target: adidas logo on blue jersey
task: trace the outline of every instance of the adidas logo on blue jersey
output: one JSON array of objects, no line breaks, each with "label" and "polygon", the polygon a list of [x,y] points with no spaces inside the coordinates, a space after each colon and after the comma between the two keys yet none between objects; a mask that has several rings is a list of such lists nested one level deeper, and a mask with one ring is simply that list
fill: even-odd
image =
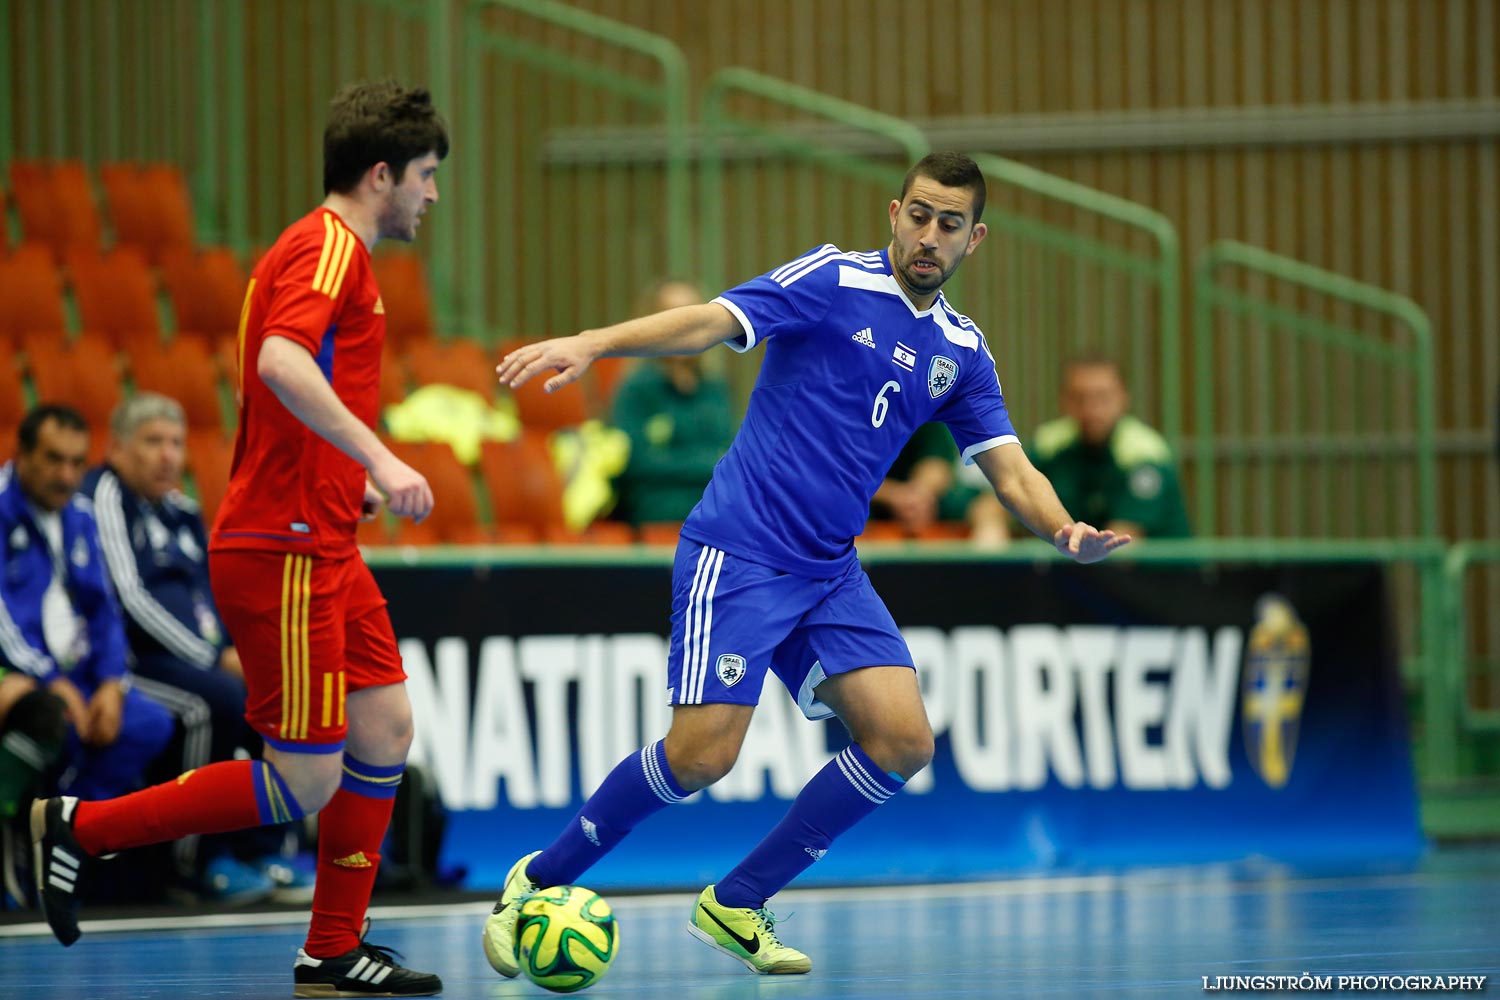
[{"label": "adidas logo on blue jersey", "polygon": [[815,849],[811,847],[805,847],[804,851],[812,857],[814,861],[819,861],[826,855],[827,851],[826,849]]},{"label": "adidas logo on blue jersey", "polygon": [[876,343],[873,337],[871,328],[867,327],[853,334],[851,339],[872,349],[876,348]]},{"label": "adidas logo on blue jersey", "polygon": [[579,819],[581,827],[586,838],[596,847],[602,846],[599,838],[596,824],[586,817],[580,815]]}]

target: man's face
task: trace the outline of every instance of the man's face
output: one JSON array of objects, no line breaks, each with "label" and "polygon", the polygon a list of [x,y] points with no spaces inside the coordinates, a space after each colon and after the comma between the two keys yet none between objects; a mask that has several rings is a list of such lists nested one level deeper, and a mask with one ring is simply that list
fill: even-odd
[{"label": "man's face", "polygon": [[16,474],[26,498],[37,507],[50,511],[60,511],[79,488],[85,470],[88,441],[87,431],[66,427],[49,418],[39,428],[36,446],[30,452],[18,451],[15,463]]},{"label": "man's face", "polygon": [[957,269],[962,260],[975,249],[986,233],[986,226],[972,222],[973,196],[966,188],[947,187],[930,178],[917,176],[902,201],[892,201],[889,211],[893,236],[890,251],[892,269],[900,284],[919,308],[926,308],[946,281]]},{"label": "man's face", "polygon": [[185,431],[181,425],[171,419],[153,419],[140,424],[127,440],[111,442],[110,462],[128,488],[152,502],[158,502],[180,483],[185,461]]},{"label": "man's face", "polygon": [[1101,446],[1108,440],[1116,424],[1129,408],[1129,396],[1117,370],[1111,364],[1097,365],[1073,365],[1066,369],[1062,391],[1062,405],[1064,414],[1077,422],[1082,440],[1090,446]]},{"label": "man's face", "polygon": [[421,216],[429,206],[439,199],[434,175],[440,162],[435,153],[429,153],[408,162],[399,182],[394,182],[394,175],[390,175],[389,187],[379,220],[379,236],[409,242],[414,241]]}]

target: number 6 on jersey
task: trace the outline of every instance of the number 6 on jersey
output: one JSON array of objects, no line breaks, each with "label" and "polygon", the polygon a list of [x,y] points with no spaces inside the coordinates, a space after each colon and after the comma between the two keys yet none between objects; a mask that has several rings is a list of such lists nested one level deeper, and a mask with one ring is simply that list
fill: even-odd
[{"label": "number 6 on jersey", "polygon": [[876,428],[881,427],[888,413],[889,402],[886,398],[886,392],[893,390],[898,394],[902,389],[897,381],[891,380],[885,383],[875,398],[872,416],[872,426]]}]

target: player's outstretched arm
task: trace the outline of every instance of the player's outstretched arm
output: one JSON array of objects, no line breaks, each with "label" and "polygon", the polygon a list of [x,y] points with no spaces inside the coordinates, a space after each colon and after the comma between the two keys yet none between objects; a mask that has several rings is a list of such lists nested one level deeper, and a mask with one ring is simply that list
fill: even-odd
[{"label": "player's outstretched arm", "polygon": [[604,328],[526,346],[508,354],[496,368],[499,381],[514,389],[542,372],[556,371],[543,387],[550,393],[580,378],[595,359],[608,356],[659,356],[700,353],[721,342],[741,335],[741,327],[729,310],[715,303],[679,307]]},{"label": "player's outstretched arm", "polygon": [[385,497],[388,508],[398,517],[410,517],[420,522],[433,508],[432,492],[424,477],[396,457],[363,422],[353,415],[338,397],[305,347],[287,338],[273,335],[264,339],[258,359],[257,374],[287,409],[309,428],[365,467],[370,480]]},{"label": "player's outstretched arm", "polygon": [[1032,465],[1019,444],[1004,444],[977,454],[974,459],[994,487],[1002,504],[1035,534],[1052,542],[1060,552],[1081,563],[1097,562],[1131,541],[1131,536],[1107,530],[1101,531],[1086,523],[1074,521],[1060,502],[1048,479]]}]

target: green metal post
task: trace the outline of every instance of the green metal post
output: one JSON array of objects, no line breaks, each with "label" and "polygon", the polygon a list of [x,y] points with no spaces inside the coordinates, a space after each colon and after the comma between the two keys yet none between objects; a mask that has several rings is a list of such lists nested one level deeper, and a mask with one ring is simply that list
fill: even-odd
[{"label": "green metal post", "polygon": [[[452,55],[453,7],[449,2],[428,5],[426,22],[428,75],[426,85],[433,96],[434,104],[452,120]],[[456,235],[461,225],[463,207],[461,203],[444,222],[442,237],[434,241],[429,258],[429,270],[435,305],[435,319],[439,331],[453,331],[456,321],[454,271],[457,255]],[[470,156],[475,156],[479,147],[478,136],[452,136],[461,156],[466,145]]]},{"label": "green metal post", "polygon": [[222,192],[224,166],[219,159],[220,137],[215,128],[218,91],[216,77],[219,60],[207,56],[215,51],[219,36],[216,14],[219,5],[213,0],[199,0],[196,21],[198,46],[201,57],[197,63],[197,92],[194,99],[197,137],[197,165],[191,179],[198,230],[197,237],[200,243],[211,244],[221,239],[224,234]]},{"label": "green metal post", "polygon": [[1176,230],[1166,216],[1145,206],[1036,169],[1020,162],[989,154],[976,154],[972,157],[984,172],[991,185],[999,181],[1117,222],[1144,233],[1156,244],[1156,254],[1150,272],[1158,287],[1162,367],[1161,378],[1162,432],[1174,449],[1180,449],[1183,435],[1181,404],[1181,333],[1179,327],[1180,293],[1180,249]]},{"label": "green metal post", "polygon": [[[1423,310],[1408,298],[1262,249],[1231,241],[1222,241],[1209,246],[1200,256],[1195,269],[1194,321],[1199,393],[1197,440],[1200,469],[1199,521],[1208,524],[1216,504],[1213,476],[1214,423],[1212,406],[1202,388],[1212,382],[1214,309],[1227,308],[1239,315],[1254,315],[1269,325],[1280,325],[1306,339],[1323,342],[1391,367],[1408,367],[1413,377],[1416,413],[1414,433],[1417,469],[1418,533],[1423,537],[1437,537],[1435,415],[1431,325]],[[1218,285],[1215,276],[1220,266],[1236,266],[1388,316],[1404,325],[1410,334],[1410,345],[1394,347],[1379,343],[1360,330],[1350,330],[1322,320]]]},{"label": "green metal post", "polygon": [[[700,119],[709,130],[700,170],[703,237],[700,243],[700,268],[706,285],[717,289],[725,284],[723,246],[724,222],[722,142],[732,127],[725,100],[733,92],[747,93],[885,138],[904,152],[908,165],[922,158],[931,149],[923,132],[903,120],[822,93],[742,67],[729,67],[716,72],[705,82],[700,98]],[[784,138],[781,144],[791,152],[799,152],[840,166],[865,165],[862,158],[835,154]]]},{"label": "green metal post", "polygon": [[[228,244],[242,257],[249,254],[251,247],[248,214],[249,169],[246,139],[249,123],[245,47],[241,44],[230,44],[225,47],[223,120],[228,126],[222,130],[223,141],[222,178]],[[223,6],[223,38],[236,40],[245,38],[245,9],[241,3],[228,3]]]},{"label": "green metal post", "polygon": [[[12,59],[12,45],[0,45],[0,181],[8,182],[8,173],[10,162],[13,156],[14,142],[13,130],[14,126],[12,110],[16,92],[14,81]],[[0,0],[0,23],[9,35],[13,23],[11,0]]]},{"label": "green metal post", "polygon": [[[481,108],[482,51],[495,49],[576,78],[606,81],[618,90],[635,90],[643,99],[661,104],[668,149],[666,177],[667,263],[672,273],[685,273],[693,258],[688,217],[691,196],[690,155],[687,138],[688,66],[685,54],[667,38],[551,0],[471,0],[463,14],[466,131],[473,137],[482,134],[484,119]],[[484,27],[481,16],[489,8],[505,9],[638,54],[660,67],[661,83],[643,88],[638,81],[536,46],[520,47]],[[464,264],[466,298],[485,287],[485,243],[483,202],[479,195],[483,184],[510,195],[514,176],[508,163],[487,174],[476,156],[468,156],[461,171],[466,199],[477,204],[474,208],[465,207]],[[485,328],[483,299],[474,298],[467,312],[472,334]]]}]

